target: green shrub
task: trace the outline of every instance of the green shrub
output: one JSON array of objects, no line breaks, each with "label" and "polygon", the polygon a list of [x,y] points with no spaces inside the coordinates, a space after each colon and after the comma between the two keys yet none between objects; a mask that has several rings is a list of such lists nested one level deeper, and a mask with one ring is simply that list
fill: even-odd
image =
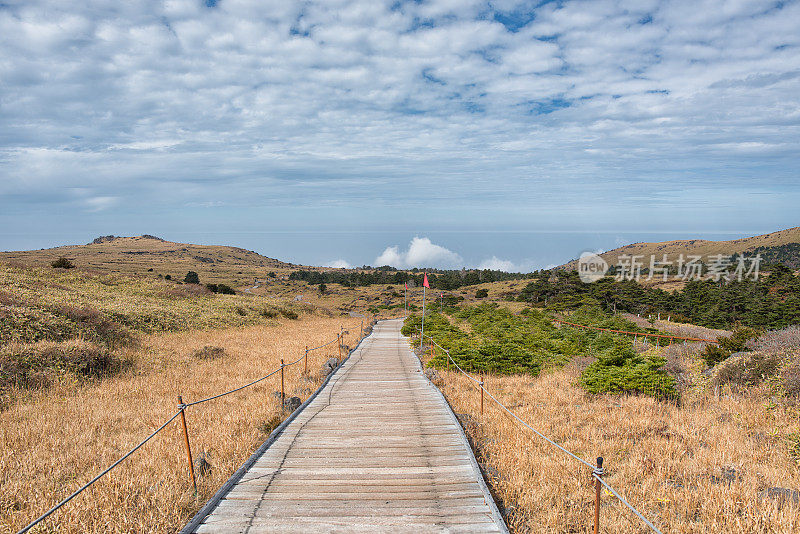
[{"label": "green shrub", "polygon": [[294,320],[298,319],[299,317],[298,313],[294,311],[287,308],[280,308],[280,313],[285,317],[289,319]]},{"label": "green shrub", "polygon": [[484,288],[483,288],[476,290],[475,297],[479,299],[486,298],[488,297],[488,290]]},{"label": "green shrub", "polygon": [[200,282],[198,273],[197,273],[193,271],[189,271],[186,275],[184,279],[184,283],[191,284],[199,284]]},{"label": "green shrub", "polygon": [[718,363],[726,359],[730,356],[731,352],[715,344],[708,344],[702,352],[700,356],[706,363],[710,367],[712,367]]},{"label": "green shrub", "polygon": [[730,337],[719,337],[718,340],[720,347],[732,353],[746,350],[747,341],[756,338],[761,334],[756,330],[748,327],[740,327],[735,329]]},{"label": "green shrub", "polygon": [[235,290],[229,286],[225,284],[214,284],[210,283],[206,285],[207,289],[214,293],[221,294],[236,294]]},{"label": "green shrub", "polygon": [[591,393],[611,393],[644,394],[661,399],[672,398],[678,398],[679,394],[677,388],[675,379],[667,374],[662,368],[666,361],[663,357],[639,355],[635,352],[629,340],[617,338],[609,349],[598,355],[598,359],[587,367],[581,375],[580,381],[585,390]]},{"label": "green shrub", "polygon": [[729,337],[723,336],[717,337],[717,345],[711,344],[707,345],[701,354],[701,358],[711,367],[728,358],[732,353],[745,351],[748,350],[748,342],[759,337],[760,333],[756,330],[748,327],[737,327]]},{"label": "green shrub", "polygon": [[70,269],[76,266],[68,259],[64,257],[61,257],[51,263],[51,267],[55,268]]}]

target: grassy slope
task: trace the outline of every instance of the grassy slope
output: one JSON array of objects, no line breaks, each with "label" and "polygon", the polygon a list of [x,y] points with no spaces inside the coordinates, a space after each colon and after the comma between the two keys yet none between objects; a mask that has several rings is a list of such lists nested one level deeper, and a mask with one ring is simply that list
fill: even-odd
[{"label": "grassy slope", "polygon": [[[739,390],[723,387],[719,397],[700,374],[699,345],[691,344],[650,350],[666,356],[669,366],[681,369],[688,384],[679,403],[659,402],[641,395],[590,395],[579,386],[582,369],[590,362],[582,356],[563,368],[554,365],[537,377],[526,374],[504,376],[484,375],[488,390],[535,428],[591,463],[598,455],[606,458],[607,480],[666,532],[793,532],[800,529],[796,508],[759,498],[757,494],[773,486],[800,490],[800,462],[797,451],[800,434],[797,405],[777,397],[769,382]],[[580,532],[591,529],[593,491],[587,470],[505,416],[488,399],[481,415],[480,397],[472,381],[431,361],[438,368],[440,380],[436,382],[462,420],[481,462],[488,468],[490,485],[508,509],[507,519],[514,532]],[[638,531],[638,521],[608,494],[604,494],[603,531],[620,533]]]},{"label": "grassy slope", "polygon": [[[121,349],[136,365],[119,374],[96,382],[57,384],[47,390],[34,391],[24,402],[17,402],[0,415],[0,534],[15,532],[99,472],[155,429],[176,411],[177,395],[190,402],[240,386],[280,366],[281,357],[289,361],[302,356],[305,346],[315,346],[334,339],[341,327],[350,331],[344,342],[354,346],[361,318],[302,315],[298,320],[278,318],[261,325],[146,335],[138,346]],[[85,533],[176,532],[245,460],[284,416],[273,393],[281,388],[279,374],[246,390],[188,409],[187,416],[194,454],[206,453],[213,470],[199,480],[199,497],[192,496],[179,422],[175,422],[93,487],[58,512],[41,532]],[[286,370],[286,393],[305,399],[320,382],[319,368],[326,359],[337,355],[336,344],[309,354],[310,377],[301,377],[302,363]],[[223,347],[226,355],[214,360],[198,359],[193,352],[206,345]]]},{"label": "grassy slope", "polygon": [[53,261],[62,256],[71,260],[78,268],[104,273],[112,273],[148,275],[155,278],[159,274],[168,275],[181,280],[189,269],[198,272],[203,283],[210,282],[230,283],[236,286],[250,286],[254,278],[265,278],[269,272],[288,273],[292,265],[237,247],[197,245],[171,242],[144,236],[134,237],[122,237],[98,244],[74,245],[34,251],[0,252],[0,261],[18,263],[30,266],[47,267]]},{"label": "grassy slope", "polygon": [[[616,265],[620,255],[644,255],[648,262],[651,254],[660,259],[663,254],[667,254],[669,259],[676,260],[681,253],[685,256],[691,254],[705,256],[716,254],[723,254],[746,253],[757,247],[770,247],[783,245],[791,243],[800,243],[800,226],[772,233],[735,240],[723,241],[713,241],[697,239],[689,240],[679,240],[649,243],[636,243],[628,245],[600,254],[611,265]],[[574,260],[563,266],[573,270],[576,266],[576,261]]]}]

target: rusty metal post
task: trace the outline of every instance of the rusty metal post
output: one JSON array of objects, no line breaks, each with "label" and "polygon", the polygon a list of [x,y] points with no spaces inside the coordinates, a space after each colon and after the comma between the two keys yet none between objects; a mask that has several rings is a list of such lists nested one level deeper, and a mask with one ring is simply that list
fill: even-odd
[{"label": "rusty metal post", "polygon": [[594,534],[599,534],[600,505],[601,493],[601,485],[600,478],[603,474],[603,457],[597,457],[597,466],[593,473],[595,480],[595,491],[594,524]]},{"label": "rusty metal post", "polygon": [[189,467],[190,475],[191,475],[194,492],[197,493],[196,478],[193,463],[191,450],[185,413],[185,406],[182,400],[182,396],[178,395],[178,402],[181,414],[185,445]]},{"label": "rusty metal post", "polygon": [[480,412],[482,416],[484,412],[484,393],[483,389],[484,383],[483,377],[480,383]]},{"label": "rusty metal post", "polygon": [[308,376],[308,348],[307,344],[305,348],[304,363],[304,376]]},{"label": "rusty metal post", "polygon": [[284,359],[281,359],[281,400],[282,410],[285,405],[285,399],[284,378]]}]

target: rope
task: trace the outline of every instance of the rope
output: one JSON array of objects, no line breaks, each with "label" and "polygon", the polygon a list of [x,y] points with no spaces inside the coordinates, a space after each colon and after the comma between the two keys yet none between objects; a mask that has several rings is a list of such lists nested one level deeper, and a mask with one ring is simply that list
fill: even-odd
[{"label": "rope", "polygon": [[225,396],[249,387],[266,379],[280,371],[281,368],[278,368],[270,373],[254,381],[229,391],[216,395],[196,401],[189,403],[187,403],[183,406],[188,407],[203,403]]},{"label": "rope", "polygon": [[[203,403],[228,395],[236,392],[256,384],[275,374],[281,370],[280,366],[279,368],[260,378],[249,383],[239,387],[220,394],[189,403],[185,404],[185,407],[187,407]],[[286,364],[282,367],[288,367],[297,364],[305,358],[305,354],[293,362]],[[336,341],[335,339],[314,349],[309,349],[309,352],[330,344]]]},{"label": "rope", "polygon": [[40,523],[79,494],[85,490],[135,452],[180,415],[184,409],[183,407],[156,430],[132,449],[95,477],[79,489],[53,507],[44,514],[35,520],[27,526],[18,532],[18,534],[23,534],[27,532],[36,525]]},{"label": "rope", "polygon": [[601,484],[627,507],[643,522],[651,529],[658,534],[664,534],[657,528],[648,520],[637,510],[633,506],[628,503],[626,499],[619,494],[616,490],[605,482],[601,477],[596,475],[593,473],[594,478],[600,481]]},{"label": "rope", "polygon": [[312,348],[308,349],[309,352],[323,348],[337,341],[338,337],[337,338],[330,341],[324,344],[317,347]]},{"label": "rope", "polygon": [[478,381],[463,370],[451,356],[449,350],[445,349],[438,344],[430,335],[424,334],[434,344],[446,353],[448,358],[460,372],[473,382],[487,395],[505,412],[525,427],[543,439],[563,452],[592,470],[592,476],[597,479],[616,497],[649,527],[658,534],[663,534],[659,530],[615,490],[602,479],[605,470],[586,461],[552,440],[531,426],[505,406],[484,387],[483,381]]},{"label": "rope", "polygon": [[[44,520],[79,494],[85,490],[135,452],[163,429],[189,407],[210,401],[236,392],[256,384],[279,372],[282,368],[291,366],[296,364],[305,358],[305,354],[293,362],[287,364],[283,364],[277,369],[262,377],[247,384],[220,394],[189,403],[178,404],[179,411],[178,411],[156,430],[145,439],[82,487],[63,500],[16,534],[23,534]],[[313,349],[308,349],[309,352],[327,346],[339,339],[339,337],[325,344]]]}]

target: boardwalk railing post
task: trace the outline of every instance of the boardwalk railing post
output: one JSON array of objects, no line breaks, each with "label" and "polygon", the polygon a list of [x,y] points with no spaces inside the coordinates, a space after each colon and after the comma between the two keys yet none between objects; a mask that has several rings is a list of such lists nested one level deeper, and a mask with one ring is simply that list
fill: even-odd
[{"label": "boardwalk railing post", "polygon": [[282,410],[285,405],[285,399],[284,378],[284,369],[285,365],[284,363],[284,359],[281,359],[281,404]]},{"label": "boardwalk railing post", "polygon": [[189,467],[189,469],[195,494],[197,493],[196,477],[195,475],[190,444],[186,419],[185,414],[185,406],[182,400],[182,396],[178,395],[178,403],[181,414],[185,445]]},{"label": "boardwalk railing post", "polygon": [[308,347],[306,344],[304,359],[304,375],[308,376]]},{"label": "boardwalk railing post", "polygon": [[599,534],[600,505],[601,493],[601,485],[600,478],[604,474],[603,465],[603,457],[597,457],[597,466],[593,472],[593,476],[595,479],[595,491],[594,524],[594,534]]},{"label": "boardwalk railing post", "polygon": [[337,337],[338,351],[338,359],[341,360],[342,358],[342,337],[340,333]]}]

